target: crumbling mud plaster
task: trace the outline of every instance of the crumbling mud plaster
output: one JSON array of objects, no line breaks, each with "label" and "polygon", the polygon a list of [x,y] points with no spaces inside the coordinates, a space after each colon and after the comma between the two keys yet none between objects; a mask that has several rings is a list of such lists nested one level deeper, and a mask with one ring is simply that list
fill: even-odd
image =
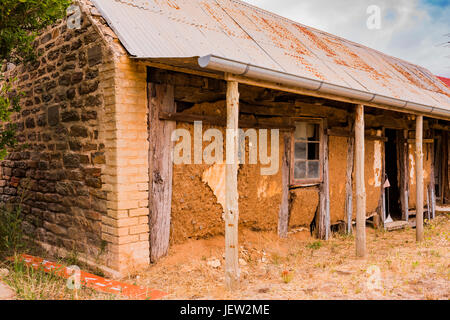
[{"label": "crumbling mud plaster", "polygon": [[373,171],[374,177],[374,187],[381,187],[382,177],[382,162],[383,158],[382,154],[383,150],[382,142],[380,141],[374,141],[374,167],[373,165],[374,173]]},{"label": "crumbling mud plaster", "polygon": [[[206,164],[174,165],[172,216],[171,243],[180,243],[190,238],[203,238],[222,234],[224,230],[222,216],[225,199],[225,164],[210,165]],[[249,164],[249,148],[247,140],[246,147],[246,164],[239,165],[238,179],[240,226],[254,230],[275,231],[277,230],[279,208],[281,203],[281,167],[275,175],[261,176],[261,168],[269,166],[258,164]],[[225,102],[199,104],[184,112],[199,115],[214,115],[225,116]],[[194,124],[178,123],[176,128],[189,130],[193,140],[194,134]],[[207,130],[212,128],[221,130],[225,140],[225,129],[203,124],[203,133]],[[283,142],[280,136],[280,147],[279,154],[280,160],[284,149]],[[269,130],[268,141],[268,153],[271,154],[270,141],[271,136]],[[203,142],[203,148],[207,147],[211,142]],[[193,155],[194,149],[192,140],[192,147],[191,154]],[[226,144],[224,140],[224,157]]]},{"label": "crumbling mud plaster", "polygon": [[[345,220],[346,177],[348,141],[346,137],[339,137],[329,136],[329,165],[330,187],[330,216],[332,225]],[[366,140],[365,147],[365,162],[366,212],[368,216],[377,210],[379,201],[381,195],[382,155],[383,149],[382,142],[376,141]],[[353,219],[355,219],[356,209],[356,201],[353,196]],[[355,194],[355,177],[353,171],[353,191]]]},{"label": "crumbling mud plaster", "polygon": [[[375,169],[380,160],[375,158],[375,145],[376,141],[366,140],[365,145],[365,168],[364,172],[365,176],[366,200],[366,214],[369,215],[377,211],[381,194],[381,187],[376,185],[376,180],[377,178],[375,172],[377,171]],[[356,216],[356,200],[353,196],[353,214],[352,216],[354,220]],[[353,191],[355,195],[355,176],[353,173]]]},{"label": "crumbling mud plaster", "polygon": [[310,226],[313,221],[317,211],[319,204],[319,187],[310,187],[308,188],[302,188],[291,190],[290,195],[291,202],[290,207],[289,227],[292,228]]},{"label": "crumbling mud plaster", "polygon": [[330,216],[331,224],[335,224],[340,221],[345,221],[345,209],[346,187],[347,156],[348,148],[348,138],[344,137],[329,136],[329,157],[330,201]]}]

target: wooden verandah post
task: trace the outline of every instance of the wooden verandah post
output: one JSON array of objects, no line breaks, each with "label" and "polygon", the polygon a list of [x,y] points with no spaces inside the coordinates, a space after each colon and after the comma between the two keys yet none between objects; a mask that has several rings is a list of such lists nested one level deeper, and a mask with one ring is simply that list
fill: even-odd
[{"label": "wooden verandah post", "polygon": [[227,81],[227,93],[226,97],[227,105],[227,115],[226,168],[225,172],[226,176],[226,206],[224,214],[225,226],[225,280],[227,289],[232,290],[236,290],[239,286],[239,280],[240,274],[238,256],[238,228],[239,218],[238,195],[238,140],[239,104],[239,97],[238,82],[234,81]]},{"label": "wooden verandah post", "polygon": [[330,195],[329,188],[328,153],[328,144],[327,123],[325,120],[324,122],[322,135],[323,139],[323,181],[320,187],[319,198],[319,213],[318,234],[318,238],[324,240],[328,240],[330,236],[331,232],[330,219]]},{"label": "wooden verandah post", "polygon": [[416,239],[418,242],[423,241],[424,237],[423,230],[423,219],[424,197],[424,193],[423,170],[423,116],[420,115],[416,117],[416,193]]},{"label": "wooden verandah post", "polygon": [[351,123],[350,128],[350,135],[347,140],[348,142],[347,165],[346,178],[346,197],[345,201],[346,219],[346,230],[347,234],[352,234],[352,226],[353,220],[352,222],[353,208],[353,180],[354,158],[355,141],[354,134],[354,118],[349,121]]},{"label": "wooden verandah post", "polygon": [[284,145],[284,150],[282,160],[282,165],[281,169],[282,173],[282,199],[280,207],[278,225],[278,234],[280,238],[288,238],[289,210],[289,201],[290,167],[290,155],[291,137],[290,133],[284,133],[283,137]]},{"label": "wooden verandah post", "polygon": [[409,155],[408,146],[409,148],[408,141],[408,130],[403,130],[403,135],[398,137],[399,158],[400,166],[400,170],[401,188],[400,186],[401,194],[400,194],[402,209],[402,218],[405,222],[409,220],[409,168],[408,153]]},{"label": "wooden verandah post", "polygon": [[365,136],[364,113],[364,105],[357,105],[356,108],[355,131],[355,155],[356,161],[355,166],[356,170],[355,174],[356,190],[356,255],[359,257],[366,257],[366,252],[366,196],[365,187],[364,170],[365,148],[364,144]]}]

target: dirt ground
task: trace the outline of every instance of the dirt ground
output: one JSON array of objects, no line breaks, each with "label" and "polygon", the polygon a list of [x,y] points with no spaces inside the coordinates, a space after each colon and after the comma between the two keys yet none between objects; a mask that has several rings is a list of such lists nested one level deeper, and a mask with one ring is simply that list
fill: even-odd
[{"label": "dirt ground", "polygon": [[130,280],[139,284],[169,292],[168,299],[342,299],[450,299],[450,253],[449,249],[450,223],[450,215],[439,215],[433,222],[425,227],[425,241],[419,245],[415,241],[415,229],[408,229],[391,232],[378,231],[367,227],[367,238],[368,256],[364,259],[355,258],[354,236],[334,234],[330,241],[318,241],[312,238],[306,230],[291,234],[287,240],[279,240],[275,234],[258,232],[242,231],[240,237],[241,289],[233,293],[227,292],[224,287],[224,237],[193,241],[171,247],[171,254],[145,272]]}]

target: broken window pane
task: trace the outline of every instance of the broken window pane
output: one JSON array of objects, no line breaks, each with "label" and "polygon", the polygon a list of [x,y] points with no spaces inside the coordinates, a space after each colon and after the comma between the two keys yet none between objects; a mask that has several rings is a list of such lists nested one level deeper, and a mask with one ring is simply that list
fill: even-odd
[{"label": "broken window pane", "polygon": [[294,177],[295,183],[302,183],[302,180],[307,183],[311,181],[315,181],[320,178],[321,156],[321,126],[319,121],[304,120],[302,121],[295,122],[294,143],[293,161],[294,171]]},{"label": "broken window pane", "polygon": [[297,142],[295,144],[295,159],[301,159],[306,160],[307,156],[307,143]]},{"label": "broken window pane", "polygon": [[307,138],[307,123],[301,122],[297,122],[295,123],[296,127],[295,134],[295,139],[298,140],[306,140]]},{"label": "broken window pane", "polygon": [[319,127],[321,127],[317,124],[308,124],[307,127],[307,135],[308,141],[319,141]]},{"label": "broken window pane", "polygon": [[304,161],[296,161],[295,163],[294,174],[294,178],[297,179],[302,179],[306,178],[306,162]]},{"label": "broken window pane", "polygon": [[319,161],[308,161],[308,172],[307,177],[310,178],[318,178],[320,177],[319,172]]},{"label": "broken window pane", "polygon": [[320,150],[320,144],[318,143],[308,143],[308,160],[319,160]]}]

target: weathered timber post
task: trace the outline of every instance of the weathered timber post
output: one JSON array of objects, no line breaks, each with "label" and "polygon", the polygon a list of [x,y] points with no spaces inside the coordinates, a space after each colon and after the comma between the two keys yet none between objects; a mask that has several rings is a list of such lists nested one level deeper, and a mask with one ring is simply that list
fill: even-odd
[{"label": "weathered timber post", "polygon": [[287,238],[288,234],[289,212],[289,200],[290,168],[289,164],[290,160],[290,146],[291,144],[290,133],[285,133],[283,137],[284,147],[284,151],[282,161],[282,199],[280,207],[278,225],[278,234],[280,238]]},{"label": "weathered timber post", "polygon": [[416,200],[416,239],[418,242],[423,241],[424,237],[423,230],[423,219],[424,197],[424,193],[423,170],[423,116],[419,115],[416,119],[416,193],[417,191]]},{"label": "weathered timber post", "polygon": [[353,133],[354,131],[354,126],[353,122],[350,126],[351,130],[350,131],[350,135],[347,140],[348,142],[347,165],[346,176],[346,199],[345,203],[346,217],[347,222],[346,226],[346,230],[347,234],[352,234],[352,224],[353,216],[352,218],[353,210],[353,180],[354,158],[354,150],[355,146],[354,145],[355,141]]},{"label": "weathered timber post", "polygon": [[226,206],[224,214],[225,226],[225,280],[227,289],[232,290],[238,289],[240,276],[238,256],[238,228],[239,218],[238,195],[238,140],[239,104],[239,99],[238,82],[232,81],[227,81],[227,119],[226,164]]},{"label": "weathered timber post", "polygon": [[399,150],[399,154],[400,172],[401,186],[400,190],[401,190],[400,194],[402,209],[402,218],[405,222],[409,220],[409,172],[408,157],[409,153],[408,148],[409,147],[408,142],[408,130],[403,130],[403,136],[399,137],[398,144]]},{"label": "weathered timber post", "polygon": [[172,85],[163,84],[159,84],[148,82],[148,89],[149,119],[148,127],[149,133],[149,200],[150,216],[149,220],[150,236],[150,258],[151,262],[155,262],[159,259],[167,254],[169,246],[171,216],[173,162],[171,156],[172,149],[171,134],[176,128],[176,122],[172,121],[161,121],[158,115],[162,112],[175,112],[176,108],[174,97],[174,89]]},{"label": "weathered timber post", "polygon": [[436,131],[432,130],[433,143],[431,145],[430,149],[431,149],[430,153],[431,157],[431,161],[430,182],[430,187],[429,185],[430,191],[431,213],[431,219],[435,219],[436,200],[435,197],[435,145],[434,140],[435,136],[435,132]]},{"label": "weathered timber post", "polygon": [[323,141],[323,181],[320,187],[319,202],[319,216],[318,235],[319,239],[328,240],[331,232],[330,219],[330,203],[329,186],[328,155],[328,138],[326,121],[324,121],[324,128],[322,133]]},{"label": "weathered timber post", "polygon": [[355,179],[356,185],[356,255],[359,257],[366,257],[366,196],[365,187],[364,168],[365,148],[364,143],[365,136],[364,113],[364,105],[357,105],[356,109],[355,130],[355,155],[356,161],[355,165],[356,169]]}]

